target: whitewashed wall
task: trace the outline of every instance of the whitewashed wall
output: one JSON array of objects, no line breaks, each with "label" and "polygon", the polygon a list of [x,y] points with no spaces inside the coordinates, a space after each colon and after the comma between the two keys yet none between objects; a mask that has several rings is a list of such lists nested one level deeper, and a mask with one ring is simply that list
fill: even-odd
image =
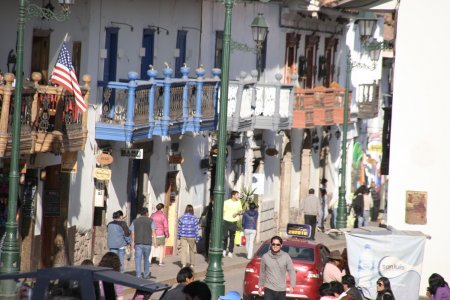
[{"label": "whitewashed wall", "polygon": [[[440,274],[450,281],[450,261],[446,258],[450,250],[446,225],[450,209],[449,194],[447,190],[448,178],[446,171],[450,168],[450,160],[447,154],[450,143],[448,137],[448,113],[450,109],[448,98],[448,78],[447,73],[450,68],[448,53],[450,42],[445,36],[450,23],[447,13],[450,4],[444,0],[435,0],[432,5],[437,8],[432,15],[424,12],[423,3],[416,1],[402,1],[399,8],[397,26],[396,57],[394,79],[394,90],[389,181],[388,224],[400,229],[418,230],[432,237],[426,243],[420,292],[424,295],[428,277],[435,272]],[[405,203],[406,191],[423,191],[428,193],[427,214],[427,225],[410,225],[405,223]],[[425,51],[421,45],[430,45],[429,51]]]}]

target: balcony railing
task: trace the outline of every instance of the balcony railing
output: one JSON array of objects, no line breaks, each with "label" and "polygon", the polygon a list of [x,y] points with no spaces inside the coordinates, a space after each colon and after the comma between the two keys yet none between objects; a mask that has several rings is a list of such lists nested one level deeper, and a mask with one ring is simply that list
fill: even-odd
[{"label": "balcony railing", "polygon": [[[345,90],[336,84],[332,84],[330,88],[321,87],[317,87],[310,89],[303,89],[299,87],[295,87],[295,97],[293,109],[293,128],[309,128],[317,126],[326,126],[344,123],[343,122],[343,113]],[[352,98],[352,93],[350,90],[349,95],[349,108]]]},{"label": "balcony railing", "polygon": [[356,100],[358,107],[358,118],[367,119],[374,118],[378,116],[379,104],[379,85],[375,82],[372,84],[360,84],[358,88],[358,95]]},{"label": "balcony railing", "polygon": [[[292,109],[294,97],[293,88],[294,90],[294,84],[281,84],[282,75],[276,74],[274,83],[258,83],[254,73],[250,79],[247,79],[247,73],[241,72],[239,80],[235,81],[230,81],[229,85],[228,118],[228,130],[233,131],[244,131],[256,129],[267,129],[271,130],[290,129],[292,122]],[[297,79],[293,77],[293,82]]]},{"label": "balcony railing", "polygon": [[163,71],[164,78],[157,79],[158,72],[153,69],[148,70],[149,81],[138,80],[138,75],[135,71],[128,74],[128,82],[109,82],[103,85],[102,112],[96,125],[96,138],[99,139],[132,142],[151,138],[155,135],[160,136],[168,136],[173,133],[198,132],[205,130],[215,130],[216,124],[216,110],[220,77],[220,69],[212,69],[213,78],[205,78],[205,71],[202,66],[196,70],[197,78],[187,78],[190,71],[188,67],[181,67],[182,78],[172,78],[173,72],[172,68],[166,67]]},{"label": "balcony railing", "polygon": [[[29,154],[43,152],[52,152],[56,154],[83,150],[87,136],[87,113],[83,113],[79,111],[73,95],[67,92],[60,87],[41,85],[37,84],[42,78],[41,73],[35,72],[32,75],[32,82],[27,82],[24,86],[22,94],[21,113],[20,154]],[[5,74],[5,84],[0,87],[0,157],[10,156],[12,142],[11,135],[14,106],[15,89],[13,86],[14,78],[14,74]],[[86,75],[82,77],[85,85],[80,87],[86,103],[88,103],[90,76]]]}]

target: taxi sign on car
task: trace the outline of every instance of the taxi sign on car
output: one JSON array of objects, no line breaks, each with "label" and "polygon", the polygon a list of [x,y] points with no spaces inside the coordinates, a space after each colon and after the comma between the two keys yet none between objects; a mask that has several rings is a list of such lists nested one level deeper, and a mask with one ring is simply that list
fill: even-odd
[{"label": "taxi sign on car", "polygon": [[311,234],[311,226],[306,224],[298,224],[288,223],[287,226],[287,234],[298,238],[303,238],[307,239],[310,238]]}]

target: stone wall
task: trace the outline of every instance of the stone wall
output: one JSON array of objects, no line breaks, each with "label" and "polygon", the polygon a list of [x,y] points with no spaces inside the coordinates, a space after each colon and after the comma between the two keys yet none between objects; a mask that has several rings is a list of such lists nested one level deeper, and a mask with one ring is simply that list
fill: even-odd
[{"label": "stone wall", "polygon": [[73,260],[73,265],[79,265],[83,260],[88,259],[92,259],[92,250],[93,232],[92,230],[88,230],[83,232],[76,230],[74,234],[74,238],[73,257],[72,262]]}]

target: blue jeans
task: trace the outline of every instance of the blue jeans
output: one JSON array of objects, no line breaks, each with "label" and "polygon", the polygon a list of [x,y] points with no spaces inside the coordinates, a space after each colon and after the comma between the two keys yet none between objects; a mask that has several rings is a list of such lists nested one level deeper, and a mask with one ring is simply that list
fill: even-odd
[{"label": "blue jeans", "polygon": [[363,215],[358,217],[358,227],[363,227],[368,225],[369,224],[370,212],[369,210],[364,210]]},{"label": "blue jeans", "polygon": [[119,257],[121,265],[120,268],[120,272],[123,273],[124,273],[124,265],[125,251],[125,247],[121,248],[109,248],[110,252],[116,253]]},{"label": "blue jeans", "polygon": [[136,277],[140,278],[142,277],[141,266],[142,259],[144,262],[144,272],[143,277],[145,278],[149,278],[150,276],[150,271],[149,269],[150,265],[149,260],[151,249],[151,245],[137,244],[135,246],[135,261]]}]

